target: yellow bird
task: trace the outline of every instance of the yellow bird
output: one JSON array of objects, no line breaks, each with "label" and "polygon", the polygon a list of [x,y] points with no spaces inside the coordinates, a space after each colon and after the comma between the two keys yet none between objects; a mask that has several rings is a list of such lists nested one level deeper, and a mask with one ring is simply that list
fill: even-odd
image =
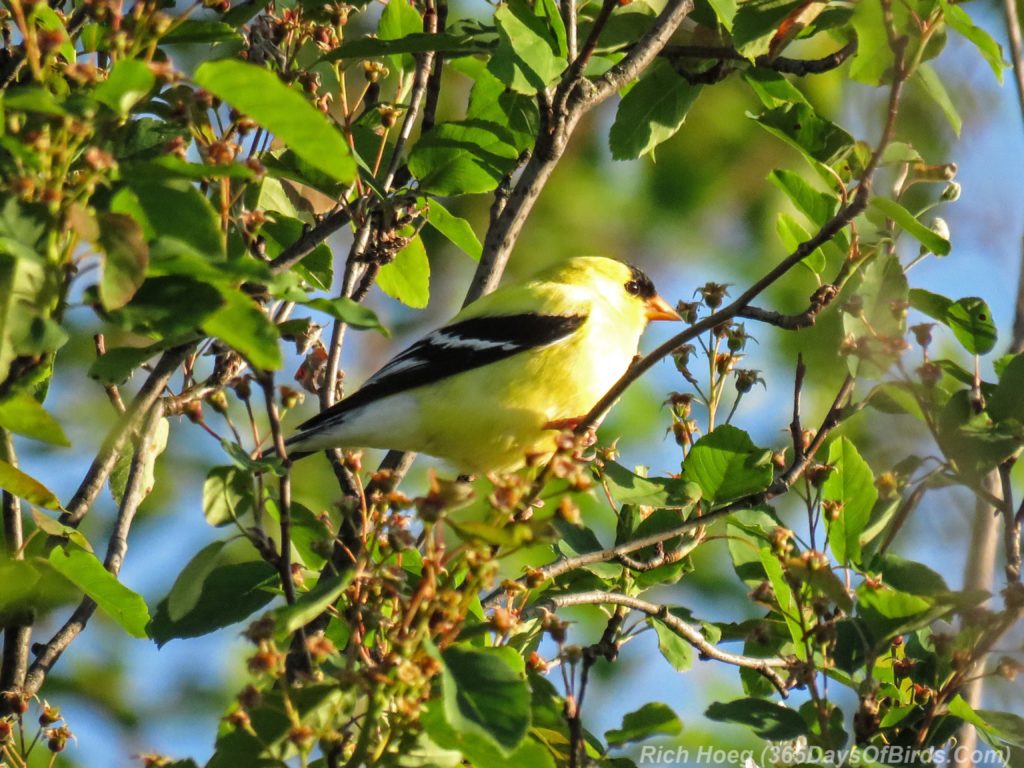
[{"label": "yellow bird", "polygon": [[354,393],[304,423],[286,443],[292,458],[330,448],[380,448],[424,453],[447,461],[463,472],[511,471],[523,465],[526,455],[552,453],[558,428],[581,418],[624,373],[637,351],[640,337],[650,320],[680,320],[679,315],[658,295],[651,280],[636,267],[603,257],[577,257],[543,272],[524,284],[505,286],[467,306],[445,326],[428,334],[391,360]]}]

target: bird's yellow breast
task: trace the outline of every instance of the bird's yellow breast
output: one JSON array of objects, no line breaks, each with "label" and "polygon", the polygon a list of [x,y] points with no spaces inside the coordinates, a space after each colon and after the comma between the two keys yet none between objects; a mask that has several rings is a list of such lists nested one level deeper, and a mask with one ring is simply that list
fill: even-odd
[{"label": "bird's yellow breast", "polygon": [[419,417],[409,437],[418,444],[410,449],[445,457],[462,468],[475,471],[512,469],[521,465],[527,453],[551,453],[557,431],[546,427],[551,422],[583,416],[625,371],[636,351],[640,333],[624,337],[620,327],[612,334],[607,322],[591,316],[570,336],[549,346],[520,353],[493,365],[485,380],[469,371],[417,392]]}]

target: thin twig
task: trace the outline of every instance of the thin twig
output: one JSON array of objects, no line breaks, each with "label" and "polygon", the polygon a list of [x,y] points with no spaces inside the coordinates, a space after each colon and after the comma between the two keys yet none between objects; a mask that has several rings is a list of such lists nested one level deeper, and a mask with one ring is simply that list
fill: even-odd
[{"label": "thin twig", "polygon": [[[428,86],[435,54],[434,51],[426,51],[418,56],[410,98],[410,102],[403,121],[402,127],[396,141],[388,169],[383,181],[383,188],[385,192],[390,190],[402,160],[402,152],[411,133]],[[423,20],[425,34],[436,34],[438,25],[438,17],[432,0],[427,0]]]},{"label": "thin twig", "polygon": [[726,652],[710,643],[697,628],[671,613],[667,607],[637,598],[614,592],[593,591],[550,596],[530,607],[530,612],[544,608],[551,610],[569,606],[614,604],[642,612],[661,621],[680,637],[700,652],[701,659],[712,659],[736,666],[755,670],[769,680],[784,698],[789,694],[786,682],[775,670],[790,667],[789,661],[780,657],[759,658]]},{"label": "thin twig", "polygon": [[[124,414],[126,409],[118,387],[114,384],[105,384],[104,389],[112,405],[118,413]],[[97,357],[100,357],[106,353],[105,338],[103,334],[95,334],[94,340]]]},{"label": "thin twig", "polygon": [[351,222],[351,212],[347,205],[336,209],[322,218],[316,225],[304,231],[300,238],[286,248],[275,258],[269,264],[271,271],[275,274],[280,274],[289,270],[298,263],[329,237]]},{"label": "thin twig", "polygon": [[[152,461],[155,447],[152,438],[157,425],[162,417],[162,404],[155,400],[145,414],[137,445],[130,466],[123,495],[112,532],[109,539],[103,566],[115,576],[119,573],[127,547],[127,536],[139,506],[149,490],[145,487],[146,467]],[[27,695],[33,695],[39,690],[46,676],[69,645],[82,631],[98,606],[89,598],[84,598],[68,620],[46,644],[40,649],[25,678],[24,690]]]}]

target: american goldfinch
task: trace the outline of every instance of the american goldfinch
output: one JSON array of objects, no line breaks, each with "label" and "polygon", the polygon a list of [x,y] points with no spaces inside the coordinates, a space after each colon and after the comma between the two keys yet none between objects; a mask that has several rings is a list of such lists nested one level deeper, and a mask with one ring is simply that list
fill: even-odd
[{"label": "american goldfinch", "polygon": [[680,320],[678,313],[657,293],[651,280],[636,267],[603,257],[577,257],[544,272],[525,284],[503,287],[463,308],[447,325],[427,335],[389,361],[357,391],[299,426],[286,445],[293,459],[323,449],[368,447],[418,452],[446,460],[467,473],[510,471],[523,465],[526,455],[552,453],[559,428],[584,415],[626,370],[637,351],[640,337],[650,320]]}]

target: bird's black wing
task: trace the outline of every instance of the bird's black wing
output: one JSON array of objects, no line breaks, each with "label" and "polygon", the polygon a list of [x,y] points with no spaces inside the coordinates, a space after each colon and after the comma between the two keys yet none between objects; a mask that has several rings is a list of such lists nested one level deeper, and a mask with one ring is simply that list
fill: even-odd
[{"label": "bird's black wing", "polygon": [[449,325],[432,332],[396,356],[375,374],[355,393],[300,425],[298,439],[310,431],[342,420],[346,412],[391,395],[438,381],[447,377],[493,363],[524,351],[550,345],[572,334],[586,321],[586,315],[544,315],[526,313],[512,315],[472,318]]}]

